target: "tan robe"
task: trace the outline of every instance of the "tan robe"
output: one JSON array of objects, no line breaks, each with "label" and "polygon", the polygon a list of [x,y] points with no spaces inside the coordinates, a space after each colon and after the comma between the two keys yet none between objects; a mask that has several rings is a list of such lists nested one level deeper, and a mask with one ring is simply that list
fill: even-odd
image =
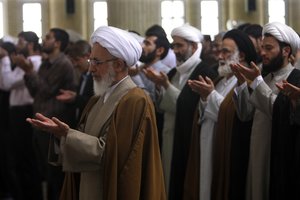
[{"label": "tan robe", "polygon": [[[165,192],[157,134],[156,123],[153,105],[149,97],[140,89],[135,87],[130,78],[128,78],[119,84],[104,105],[100,97],[87,115],[84,125],[84,129],[85,133],[71,129],[65,141],[61,146],[63,154],[63,166],[65,171],[77,171],[81,172],[80,192],[80,199],[103,199],[107,200],[126,199],[130,200],[141,199],[165,199]],[[106,140],[106,144],[102,143]]]},{"label": "tan robe", "polygon": [[214,147],[213,168],[213,174],[211,192],[211,199],[216,200],[222,200],[220,199],[227,200],[228,198],[229,177],[230,165],[230,151],[232,131],[233,124],[234,120],[235,110],[234,105],[232,99],[233,93],[232,89],[227,95],[220,106],[218,118],[218,123],[216,129],[216,134]]}]

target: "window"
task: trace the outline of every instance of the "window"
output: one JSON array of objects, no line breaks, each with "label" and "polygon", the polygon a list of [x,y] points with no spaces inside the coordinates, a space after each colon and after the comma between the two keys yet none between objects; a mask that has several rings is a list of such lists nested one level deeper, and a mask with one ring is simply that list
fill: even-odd
[{"label": "window", "polygon": [[94,30],[95,30],[100,26],[107,26],[108,24],[107,3],[106,1],[96,1],[98,2],[94,2],[93,6],[94,24]]},{"label": "window", "polygon": [[39,3],[24,3],[23,6],[23,30],[26,31],[32,31],[36,33],[38,37],[41,37],[42,35],[42,21],[41,4]]},{"label": "window", "polygon": [[284,0],[269,0],[268,3],[268,12],[269,22],[273,22],[277,21],[278,22],[285,23],[285,4]]},{"label": "window", "polygon": [[4,35],[4,24],[3,17],[4,19],[3,14],[3,2],[0,2],[0,37],[1,39]]},{"label": "window", "polygon": [[206,35],[210,35],[213,36],[219,33],[219,18],[218,1],[214,0],[202,0],[201,3],[201,32]]},{"label": "window", "polygon": [[171,39],[170,36],[171,31],[176,27],[180,26],[184,24],[184,15],[185,17],[184,8],[184,1],[180,0],[163,0],[161,3],[161,12],[162,22],[162,26],[167,34],[169,39]]}]

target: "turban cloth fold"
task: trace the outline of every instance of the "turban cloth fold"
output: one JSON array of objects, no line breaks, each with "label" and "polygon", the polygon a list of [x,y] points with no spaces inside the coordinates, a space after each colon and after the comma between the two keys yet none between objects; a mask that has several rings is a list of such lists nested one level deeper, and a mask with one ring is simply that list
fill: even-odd
[{"label": "turban cloth fold", "polygon": [[227,38],[233,39],[238,48],[239,52],[243,52],[245,56],[245,60],[249,65],[251,61],[256,62],[257,60],[257,53],[254,46],[252,42],[247,34],[239,30],[235,29],[234,29],[225,33],[224,37],[223,35],[223,40]]},{"label": "turban cloth fold", "polygon": [[203,40],[203,36],[199,29],[196,28],[192,26],[185,24],[185,25],[175,28],[172,30],[171,34],[172,38],[173,36],[177,36],[185,39],[186,40],[193,42],[199,43]]},{"label": "turban cloth fold", "polygon": [[273,36],[278,40],[282,42],[286,43],[290,45],[292,49],[292,53],[295,54],[300,47],[300,39],[297,33],[290,27],[284,24],[277,22],[272,22],[263,26],[263,30],[262,33],[263,35],[267,33],[271,34]]},{"label": "turban cloth fold", "polygon": [[94,45],[94,43],[98,43],[103,47],[107,49],[110,54],[125,61],[128,66],[132,66],[136,64],[140,57],[142,52],[142,48],[138,41],[126,31],[115,27],[107,26],[101,26],[95,30],[91,37],[91,41]]}]

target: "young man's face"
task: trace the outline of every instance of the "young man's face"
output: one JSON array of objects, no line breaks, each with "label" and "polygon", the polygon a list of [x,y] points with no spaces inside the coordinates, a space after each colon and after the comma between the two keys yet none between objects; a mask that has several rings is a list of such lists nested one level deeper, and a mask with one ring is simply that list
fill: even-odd
[{"label": "young man's face", "polygon": [[156,50],[157,49],[156,46],[155,41],[156,43],[157,37],[155,36],[149,36],[148,38],[147,36],[143,42],[142,48],[143,50],[140,60],[142,62],[146,64],[151,63],[157,57]]},{"label": "young man's face", "polygon": [[275,38],[271,36],[266,36],[268,37],[264,37],[262,43],[262,48],[261,52],[263,67],[266,70],[270,72],[272,72],[276,71],[282,67],[284,58],[283,59],[282,49],[279,44],[279,43]]},{"label": "young man's face", "polygon": [[54,33],[52,32],[48,32],[43,41],[42,51],[49,54],[50,52],[51,54],[54,50],[56,45],[56,40],[54,36]]}]

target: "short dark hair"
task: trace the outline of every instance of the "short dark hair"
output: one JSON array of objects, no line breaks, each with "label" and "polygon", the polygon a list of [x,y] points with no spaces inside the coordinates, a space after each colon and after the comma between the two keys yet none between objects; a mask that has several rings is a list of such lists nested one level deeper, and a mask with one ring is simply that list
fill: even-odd
[{"label": "short dark hair", "polygon": [[50,31],[54,33],[54,37],[56,41],[60,41],[61,43],[60,48],[61,52],[65,52],[64,51],[68,45],[69,43],[69,35],[65,30],[58,28],[51,28]]},{"label": "short dark hair", "polygon": [[165,32],[161,26],[157,25],[154,25],[148,29],[145,34],[146,37],[155,36],[157,37],[156,42],[155,40],[156,48],[164,47],[164,51],[160,57],[161,60],[165,58],[167,55],[170,48],[170,44],[167,38],[167,36]]},{"label": "short dark hair", "polygon": [[257,39],[261,37],[262,37],[262,33],[263,27],[261,25],[257,24],[252,24],[248,26],[243,30],[247,35],[254,37],[253,38]]},{"label": "short dark hair", "polygon": [[0,47],[6,50],[9,55],[13,54],[11,53],[16,53],[17,52],[15,44],[14,44],[10,42],[5,42],[1,43]]},{"label": "short dark hair", "polygon": [[19,37],[21,37],[25,39],[25,41],[32,43],[33,43],[34,47],[34,50],[40,50],[39,38],[35,32],[29,31],[23,31],[19,33],[18,36]]},{"label": "short dark hair", "polygon": [[146,36],[148,36],[150,34],[155,34],[153,33],[160,35],[165,36],[163,37],[167,37],[167,35],[165,31],[162,27],[163,26],[157,25],[159,24],[155,24],[153,25],[146,30],[145,35]]},{"label": "short dark hair", "polygon": [[87,55],[91,53],[91,46],[87,41],[83,40],[80,40],[76,42],[72,45],[71,46],[68,51],[68,55],[73,58],[75,58],[79,56],[80,57]]}]

